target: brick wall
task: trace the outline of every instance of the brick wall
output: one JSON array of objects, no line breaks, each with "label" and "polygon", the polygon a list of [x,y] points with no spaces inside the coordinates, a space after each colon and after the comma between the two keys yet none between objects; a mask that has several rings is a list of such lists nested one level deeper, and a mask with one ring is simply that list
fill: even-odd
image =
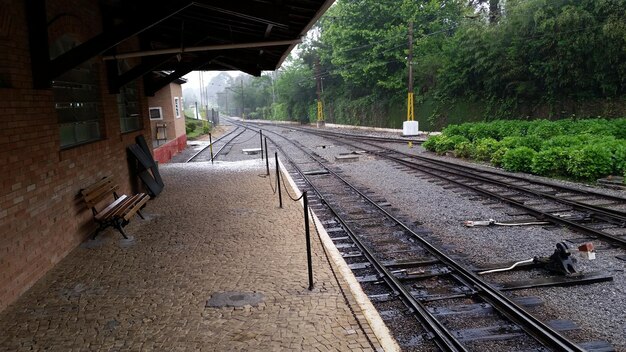
[{"label": "brick wall", "polygon": [[166,163],[170,161],[172,157],[179,153],[187,147],[187,141],[186,134],[183,134],[175,139],[153,149],[153,155],[154,159],[160,163]]},{"label": "brick wall", "polygon": [[[175,124],[175,135],[178,140],[182,135],[186,135],[185,122],[184,107],[181,101],[180,104],[180,118],[175,118],[174,122]],[[178,84],[170,84],[171,88],[171,92],[174,97],[179,97],[181,100],[183,96],[182,91],[182,86]]]},{"label": "brick wall", "polygon": [[156,123],[166,123],[167,136],[168,142],[184,135],[186,135],[185,126],[184,108],[180,102],[180,118],[175,118],[174,105],[174,97],[182,98],[182,85],[171,83],[156,92],[154,97],[149,97],[148,101],[150,108],[159,107],[162,109],[162,120],[151,120],[151,129],[154,136],[156,132]]},{"label": "brick wall", "polygon": [[[33,90],[25,9],[26,2],[15,0],[0,0],[1,26],[0,41],[0,311],[5,308],[83,240],[95,229],[91,214],[77,196],[80,189],[107,175],[113,175],[120,184],[122,193],[129,193],[132,185],[127,166],[126,146],[133,143],[135,136],[143,133],[147,140],[151,140],[147,110],[147,101],[143,97],[142,108],[145,130],[121,134],[115,95],[108,94],[104,64],[99,69],[101,99],[100,108],[104,116],[104,139],[65,150],[60,149],[59,128],[51,89]],[[61,36],[69,34],[80,41],[85,41],[102,31],[98,2],[83,0],[48,0],[47,5],[47,20],[56,19],[48,25],[50,44]],[[136,43],[130,41],[124,45],[137,48]]]}]

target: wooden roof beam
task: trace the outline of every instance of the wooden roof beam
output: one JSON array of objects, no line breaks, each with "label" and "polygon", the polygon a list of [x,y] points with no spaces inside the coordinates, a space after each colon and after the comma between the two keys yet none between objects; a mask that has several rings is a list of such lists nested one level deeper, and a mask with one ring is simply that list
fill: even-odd
[{"label": "wooden roof beam", "polygon": [[175,71],[171,73],[164,77],[155,80],[147,79],[144,80],[145,92],[147,96],[154,96],[155,93],[162,88],[187,74],[195,70],[199,70],[210,63],[211,59],[204,57],[195,60],[191,62],[185,63],[180,63]]},{"label": "wooden roof beam", "polygon": [[52,79],[113,47],[129,38],[138,34],[165,20],[191,6],[192,2],[186,2],[179,6],[174,8],[163,6],[155,6],[147,9],[137,16],[128,16],[134,20],[116,26],[90,39],[84,43],[52,60],[50,64],[48,78]]}]

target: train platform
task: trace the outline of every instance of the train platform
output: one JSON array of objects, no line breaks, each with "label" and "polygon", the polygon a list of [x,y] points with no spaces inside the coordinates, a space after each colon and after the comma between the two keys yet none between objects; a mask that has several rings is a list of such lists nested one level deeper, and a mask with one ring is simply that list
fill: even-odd
[{"label": "train platform", "polygon": [[124,240],[117,231],[109,229],[93,240],[86,241],[74,250],[19,299],[0,314],[0,351],[45,350],[74,351],[94,350],[227,351],[237,350],[254,351],[363,351],[396,349],[384,326],[380,327],[354,288],[354,278],[344,275],[341,265],[324,244],[311,224],[315,288],[308,290],[308,282],[303,210],[300,203],[285,199],[280,209],[269,180],[265,176],[265,164],[258,160],[229,163],[164,164],[159,167],[167,187],[156,199],[150,201],[144,211],[145,220],[135,218],[125,229],[132,238]]}]

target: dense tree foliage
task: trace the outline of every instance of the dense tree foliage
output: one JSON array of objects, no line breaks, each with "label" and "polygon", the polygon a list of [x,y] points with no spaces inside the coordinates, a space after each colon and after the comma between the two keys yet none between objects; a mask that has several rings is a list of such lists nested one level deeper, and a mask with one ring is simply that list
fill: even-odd
[{"label": "dense tree foliage", "polygon": [[315,33],[274,77],[266,76],[256,79],[265,83],[248,85],[250,90],[256,89],[261,97],[249,106],[258,116],[267,118],[312,119],[315,115],[315,60],[319,59],[326,119],[334,122],[398,127],[405,115],[408,63],[408,23],[414,22],[413,68],[418,118],[423,123],[428,116],[438,125],[444,124],[446,115],[460,114],[462,119],[487,119],[529,117],[551,118],[585,114],[600,114],[607,117],[620,115],[622,110],[607,110],[606,106],[626,107],[626,0],[338,0],[319,21]]}]

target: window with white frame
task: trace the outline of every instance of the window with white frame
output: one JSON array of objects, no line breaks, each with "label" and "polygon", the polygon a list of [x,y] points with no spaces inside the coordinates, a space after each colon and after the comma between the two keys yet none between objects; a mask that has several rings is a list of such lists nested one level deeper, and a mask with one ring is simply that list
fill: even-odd
[{"label": "window with white frame", "polygon": [[180,104],[179,97],[174,97],[174,106],[175,116],[176,118],[180,118],[181,117],[180,112]]},{"label": "window with white frame", "polygon": [[149,116],[151,120],[161,120],[163,119],[162,112],[162,108],[160,107],[150,107],[149,110]]}]

